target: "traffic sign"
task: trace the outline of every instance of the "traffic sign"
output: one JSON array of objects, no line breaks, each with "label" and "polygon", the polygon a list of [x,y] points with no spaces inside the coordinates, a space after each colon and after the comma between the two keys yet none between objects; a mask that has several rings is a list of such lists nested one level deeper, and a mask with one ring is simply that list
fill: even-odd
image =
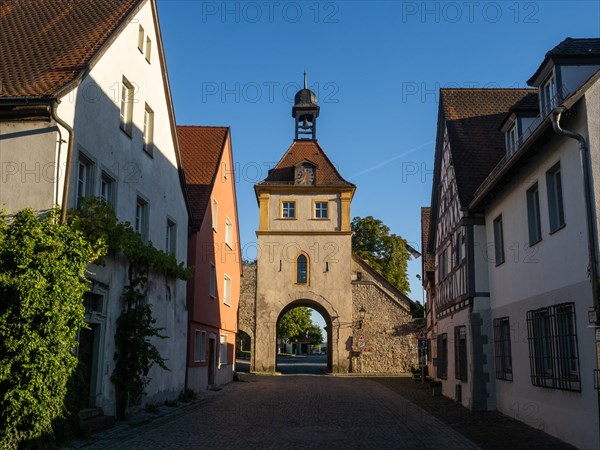
[{"label": "traffic sign", "polygon": [[363,335],[360,335],[358,339],[358,346],[361,347],[365,347],[366,343],[366,342]]}]

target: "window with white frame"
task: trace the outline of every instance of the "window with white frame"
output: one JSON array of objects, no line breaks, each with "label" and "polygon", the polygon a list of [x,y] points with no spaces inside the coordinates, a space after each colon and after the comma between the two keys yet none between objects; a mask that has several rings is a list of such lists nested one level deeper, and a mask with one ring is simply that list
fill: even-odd
[{"label": "window with white frame", "polygon": [[217,201],[214,197],[212,200],[212,208],[211,212],[212,216],[212,227],[215,232],[218,230],[218,203]]},{"label": "window with white frame", "polygon": [[440,281],[445,279],[447,277],[448,273],[448,250],[446,247],[442,252],[442,253],[438,255],[438,269],[439,277]]},{"label": "window with white frame", "polygon": [[532,385],[564,390],[581,391],[581,386],[578,351],[577,333],[574,303],[564,303],[551,306],[527,311],[527,326],[529,349],[531,379]]},{"label": "window with white frame", "polygon": [[231,279],[228,275],[224,275],[224,284],[223,299],[223,303],[228,306],[231,306]]},{"label": "window with white frame", "polygon": [[201,331],[200,344],[200,361],[205,363],[206,359],[206,333],[205,331]]},{"label": "window with white frame", "polygon": [[328,217],[328,202],[326,201],[318,201],[314,203],[315,207],[314,216],[317,219],[327,219]]},{"label": "window with white frame", "polygon": [[93,195],[95,165],[91,160],[81,153],[80,152],[79,157],[77,179],[77,195],[76,202],[77,208],[81,208],[81,199]]},{"label": "window with white frame", "polygon": [[176,251],[176,239],[177,225],[172,219],[167,219],[166,230],[166,238],[165,249],[166,253],[170,254],[175,255]]},{"label": "window with white frame", "polygon": [[463,257],[462,252],[462,233],[458,232],[456,236],[455,245],[455,253],[454,251],[455,259],[455,266],[458,267],[462,262]]},{"label": "window with white frame", "polygon": [[296,202],[294,201],[282,201],[281,206],[281,218],[290,219],[292,219],[296,217]]},{"label": "window with white frame", "polygon": [[102,171],[101,178],[101,183],[100,196],[103,201],[113,206],[115,205],[116,192],[116,184],[114,179],[106,172]]},{"label": "window with white frame", "polygon": [[563,202],[561,173],[560,162],[546,173],[548,203],[550,230],[551,233],[556,231],[564,226],[565,222]]},{"label": "window with white frame", "polygon": [[143,149],[148,155],[153,156],[154,118],[154,113],[147,103],[145,105],[144,115],[143,142]]},{"label": "window with white frame", "polygon": [[508,156],[511,156],[516,150],[518,145],[517,124],[515,123],[509,130],[506,134],[506,140],[507,152]]},{"label": "window with white frame", "polygon": [[465,326],[459,326],[454,328],[454,332],[455,368],[455,378],[458,380],[467,381],[467,348],[466,339],[467,339]]},{"label": "window with white frame", "polygon": [[225,234],[225,241],[226,245],[230,248],[233,248],[233,224],[230,219],[226,216],[225,225],[226,223]]},{"label": "window with white frame", "polygon": [[151,59],[151,56],[152,42],[149,36],[148,38],[147,36],[146,41],[145,58],[148,63],[150,63]]},{"label": "window with white frame", "polygon": [[121,99],[120,122],[120,126],[123,131],[130,137],[132,136],[132,126],[133,113],[134,95],[134,89],[132,84],[123,76],[122,82]]},{"label": "window with white frame", "polygon": [[503,225],[502,214],[493,221],[494,239],[495,265],[499,265],[505,262],[504,244],[503,229]]},{"label": "window with white frame", "polygon": [[211,298],[216,298],[216,270],[215,265],[211,263],[210,268],[209,294]]},{"label": "window with white frame", "polygon": [[557,94],[557,89],[554,75],[551,75],[549,79],[542,85],[540,94],[541,107],[542,113],[542,117],[546,116],[556,107],[558,103]]},{"label": "window with white frame", "polygon": [[221,365],[228,364],[228,350],[227,339],[227,335],[223,334],[221,335],[220,336],[220,363]]},{"label": "window with white frame", "polygon": [[510,334],[510,325],[508,316],[494,319],[494,330],[496,378],[499,379],[511,381],[513,380],[512,366],[512,360]]},{"label": "window with white frame", "polygon": [[145,243],[148,239],[148,202],[142,198],[138,196],[136,201],[135,220],[135,231],[140,234],[140,235]]},{"label": "window with white frame", "polygon": [[138,50],[143,53],[144,41],[144,29],[140,24],[138,32]]},{"label": "window with white frame", "polygon": [[529,245],[534,245],[542,239],[541,230],[539,195],[538,183],[536,182],[526,193],[527,203],[528,221],[529,241]]}]

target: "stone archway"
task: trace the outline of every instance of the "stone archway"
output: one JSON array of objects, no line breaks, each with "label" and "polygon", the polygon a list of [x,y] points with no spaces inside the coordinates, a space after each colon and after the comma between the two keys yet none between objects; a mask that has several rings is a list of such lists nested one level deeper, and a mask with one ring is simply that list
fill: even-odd
[{"label": "stone archway", "polygon": [[297,291],[293,293],[282,293],[276,298],[272,296],[257,296],[256,303],[255,335],[252,366],[252,371],[271,373],[276,371],[276,358],[277,354],[276,341],[276,329],[279,318],[286,312],[298,306],[306,306],[314,309],[321,314],[327,323],[328,357],[328,370],[332,372],[349,372],[352,350],[352,302],[350,297],[347,302],[332,302],[312,291]]},{"label": "stone archway", "polygon": [[[326,325],[325,330],[327,345],[327,371],[332,372],[332,345],[333,323],[331,317],[325,308],[324,308],[318,303],[312,300],[300,299],[292,302],[285,306],[280,312],[276,322],[276,326],[280,319],[288,312],[299,307],[307,307],[313,309],[321,315],[325,321]],[[277,358],[276,361],[276,371],[279,371],[277,365]],[[273,343],[277,346],[277,342]]]}]

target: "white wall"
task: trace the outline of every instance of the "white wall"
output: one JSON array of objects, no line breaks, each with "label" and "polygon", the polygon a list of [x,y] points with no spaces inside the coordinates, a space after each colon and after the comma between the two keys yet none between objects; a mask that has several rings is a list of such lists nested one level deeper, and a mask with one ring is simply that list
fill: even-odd
[{"label": "white wall", "polygon": [[[579,148],[577,141],[554,135],[534,159],[522,167],[520,172],[486,210],[487,238],[489,242],[494,242],[493,221],[500,213],[503,218],[505,250],[505,262],[497,267],[491,258],[488,264],[490,278],[492,317],[509,317],[511,328],[511,345],[513,381],[495,380],[498,410],[581,448],[598,448],[598,400],[592,378],[595,361],[594,331],[587,325],[587,312],[592,305],[591,286],[587,278],[588,255],[583,186]],[[575,302],[581,385],[581,392],[555,390],[531,385],[530,366],[526,316],[527,311],[564,302]],[[560,161],[566,226],[550,235],[549,227],[546,171]],[[537,181],[539,190],[542,240],[529,247],[526,190]],[[586,115],[581,101],[575,118],[565,118],[561,123],[565,128],[574,130],[586,135],[585,124]]]},{"label": "white wall", "polygon": [[[96,196],[100,193],[100,170],[105,170],[116,179],[117,187],[115,209],[119,220],[134,223],[137,195],[144,197],[149,205],[148,226],[149,238],[159,250],[165,250],[167,217],[177,223],[176,254],[178,260],[185,263],[187,259],[187,234],[188,218],[179,178],[158,51],[158,42],[154,28],[151,3],[147,1],[85,78],[79,87],[61,99],[57,114],[75,128],[75,146],[74,163],[78,160],[77,150],[82,149],[96,164],[96,183],[94,189]],[[167,398],[175,398],[184,387],[187,319],[186,300],[186,284],[182,281],[165,281],[165,276],[150,277],[148,285],[148,301],[152,303],[156,326],[166,328],[163,332],[169,339],[153,341],[167,362],[169,373],[156,366],[150,372],[151,382],[146,389],[148,402],[160,402]],[[121,296],[127,281],[127,268],[124,263],[111,260],[106,269],[97,269],[92,278],[110,286],[106,323],[106,344],[101,366],[103,382],[97,397],[98,403],[107,414],[114,413],[114,389],[109,379],[114,367],[114,324],[123,307]],[[133,131],[131,139],[120,128],[120,100],[123,75],[136,87],[133,111]],[[154,152],[152,158],[142,149],[145,102],[154,110]],[[152,41],[150,65],[137,47],[140,23]],[[77,171],[73,171],[69,202],[71,208],[75,203]]]}]

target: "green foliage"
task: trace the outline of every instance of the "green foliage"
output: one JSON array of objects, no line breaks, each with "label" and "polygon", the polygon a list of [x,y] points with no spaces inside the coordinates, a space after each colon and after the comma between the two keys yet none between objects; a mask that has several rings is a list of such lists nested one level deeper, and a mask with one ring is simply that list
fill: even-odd
[{"label": "green foliage", "polygon": [[407,272],[407,265],[410,255],[406,246],[406,241],[399,236],[390,233],[390,229],[383,222],[369,216],[364,218],[355,217],[351,225],[353,233],[352,242],[352,249],[359,257],[365,260],[380,274],[403,293],[405,294],[410,290]]},{"label": "green foliage", "polygon": [[125,296],[126,308],[117,321],[117,330],[115,336],[116,351],[113,357],[116,363],[111,379],[117,389],[117,411],[119,416],[123,416],[128,405],[138,404],[146,386],[150,381],[148,374],[152,366],[156,364],[165,370],[169,370],[165,361],[149,339],[156,337],[163,339],[167,337],[159,333],[163,330],[154,326],[156,320],[152,316],[151,306],[144,303],[145,295],[144,291],[146,278],[142,276],[135,277],[131,275],[132,271],[130,268],[130,284],[126,289]]},{"label": "green foliage", "polygon": [[106,252],[106,247],[101,240],[90,242],[82,232],[60,222],[57,209],[44,218],[38,218],[30,208],[18,213],[9,225],[3,217],[0,225],[0,446],[7,449],[18,448],[53,447],[56,428],[68,413],[65,407],[68,383],[75,375],[77,359],[72,352],[78,330],[85,325],[82,297],[89,287],[84,274],[87,266]]},{"label": "green foliage", "polygon": [[[112,256],[124,255],[134,266],[161,273],[168,277],[182,279],[189,279],[192,274],[192,268],[185,267],[182,263],[178,263],[174,255],[166,253],[155,248],[151,242],[145,243],[140,236],[131,226],[128,222],[119,222],[111,206],[96,197],[82,198],[82,209],[69,211],[69,221],[75,229],[79,230],[93,242],[105,242],[108,246],[108,254]],[[102,260],[96,262],[102,264]]]},{"label": "green foliage", "polygon": [[99,199],[94,197],[82,199],[83,208],[70,211],[70,223],[91,239],[108,243],[108,255],[116,257],[123,255],[129,262],[129,285],[125,287],[124,299],[125,303],[123,312],[117,321],[117,330],[115,336],[116,351],[114,357],[116,365],[111,377],[117,391],[117,413],[120,417],[124,416],[127,406],[138,404],[146,386],[150,381],[148,374],[154,364],[168,371],[166,363],[153,343],[152,338],[167,338],[161,334],[162,329],[155,327],[156,320],[152,316],[151,305],[145,303],[147,274],[153,271],[171,278],[187,279],[191,278],[192,270],[177,262],[175,256],[156,249],[151,242],[145,243],[137,232],[127,222],[123,223],[119,222],[111,206]]},{"label": "green foliage", "polygon": [[288,342],[296,342],[301,338],[308,336],[311,340],[311,344],[317,345],[323,342],[323,338],[321,329],[311,321],[311,310],[306,307],[297,307],[287,312],[282,316],[277,325],[277,335]]}]

